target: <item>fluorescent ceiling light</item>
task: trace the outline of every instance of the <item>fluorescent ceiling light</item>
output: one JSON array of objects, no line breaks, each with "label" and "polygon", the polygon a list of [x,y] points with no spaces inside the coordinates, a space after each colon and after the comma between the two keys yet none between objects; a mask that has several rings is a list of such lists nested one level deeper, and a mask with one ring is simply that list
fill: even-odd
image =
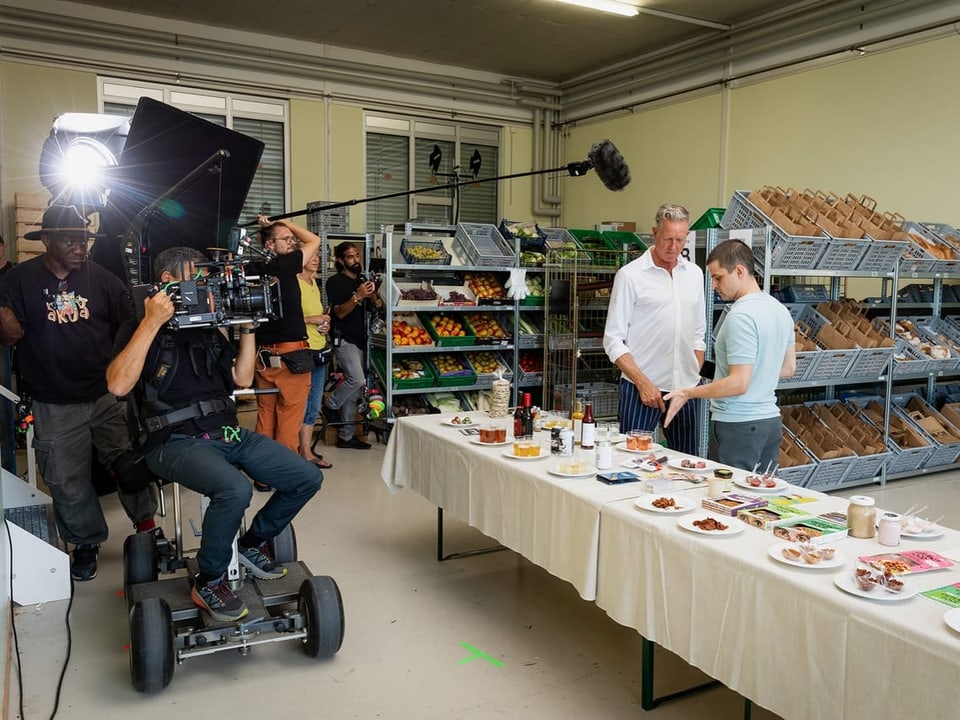
[{"label": "fluorescent ceiling light", "polygon": [[633,17],[639,14],[638,7],[615,0],[558,0],[561,2],[628,17]]}]

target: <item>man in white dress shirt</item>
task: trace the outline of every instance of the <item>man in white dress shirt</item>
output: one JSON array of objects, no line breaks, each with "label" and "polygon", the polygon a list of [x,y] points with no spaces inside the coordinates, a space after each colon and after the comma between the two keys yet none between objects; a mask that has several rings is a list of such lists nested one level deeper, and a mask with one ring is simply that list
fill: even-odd
[{"label": "man in white dress shirt", "polygon": [[[653,431],[663,420],[666,409],[663,396],[671,391],[698,384],[705,351],[705,303],[703,270],[681,255],[686,243],[690,220],[689,212],[683,206],[666,204],[658,209],[653,230],[654,244],[641,256],[620,269],[614,279],[603,341],[607,356],[621,371],[618,413],[622,432],[637,429]],[[665,430],[668,446],[679,451],[698,455],[702,402],[687,402]]]}]

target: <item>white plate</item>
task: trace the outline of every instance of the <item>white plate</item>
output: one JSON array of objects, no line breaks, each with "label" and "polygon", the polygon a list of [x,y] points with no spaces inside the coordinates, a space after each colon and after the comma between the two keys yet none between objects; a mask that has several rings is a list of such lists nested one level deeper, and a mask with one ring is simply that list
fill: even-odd
[{"label": "white plate", "polygon": [[750,491],[761,493],[773,493],[785,489],[789,484],[781,479],[777,478],[775,487],[766,487],[762,485],[759,487],[752,486],[747,482],[745,477],[738,477],[733,480],[733,484]]},{"label": "white plate", "polygon": [[902,576],[898,578],[905,582],[901,593],[891,593],[879,586],[870,591],[861,590],[857,583],[851,569],[835,575],[834,584],[842,590],[853,595],[867,599],[885,602],[902,601],[913,597],[917,592]]},{"label": "white plate", "polygon": [[[441,423],[443,425],[460,428],[465,428],[474,427],[481,424],[471,418],[472,421],[468,423],[459,422],[457,423],[452,422],[452,418],[442,420]],[[470,417],[469,415],[461,416],[462,417]]]},{"label": "white plate", "polygon": [[[712,513],[700,512],[678,519],[678,525],[683,528],[692,532],[709,536],[727,536],[737,534],[743,531],[746,526],[741,520],[727,516],[723,516]],[[709,531],[701,529],[693,524],[696,521],[704,520],[707,516],[727,526],[726,530]]]},{"label": "white plate", "polygon": [[487,447],[496,447],[501,446],[508,445],[513,443],[513,438],[509,439],[502,442],[496,442],[492,443],[486,442],[481,442],[479,438],[480,437],[472,436],[468,439],[470,443]]},{"label": "white plate", "polygon": [[781,550],[786,547],[797,547],[792,543],[776,543],[769,548],[768,554],[774,559],[785,564],[806,569],[817,569],[834,568],[845,564],[846,558],[837,550],[831,560],[824,560],[815,564],[808,564],[802,558],[798,560],[793,560],[789,559],[782,554]]},{"label": "white plate", "polygon": [[594,476],[596,473],[595,469],[586,470],[582,472],[574,473],[567,473],[552,468],[547,471],[550,475],[567,478],[581,478]]},{"label": "white plate", "polygon": [[[696,508],[697,504],[690,499],[672,495],[651,494],[637,498],[634,502],[635,506],[641,509],[656,513],[676,515],[688,512]],[[671,508],[660,508],[653,505],[653,501],[665,497],[674,499],[675,507]]]},{"label": "white plate", "polygon": [[944,620],[948,626],[956,632],[960,633],[960,608],[954,608],[947,611],[944,616]]},{"label": "white plate", "polygon": [[519,456],[515,455],[512,448],[503,453],[503,456],[514,460],[523,461],[530,461],[543,460],[551,457],[552,455],[550,452],[544,453],[541,448],[541,454],[537,456]]},{"label": "white plate", "polygon": [[944,533],[944,529],[938,525],[928,532],[917,533],[909,532],[902,528],[900,534],[902,538],[915,539],[932,539],[941,537]]}]

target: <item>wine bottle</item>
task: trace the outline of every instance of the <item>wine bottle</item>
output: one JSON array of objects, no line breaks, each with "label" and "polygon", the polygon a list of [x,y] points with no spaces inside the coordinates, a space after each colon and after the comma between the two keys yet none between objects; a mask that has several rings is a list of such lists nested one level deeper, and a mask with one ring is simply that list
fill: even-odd
[{"label": "wine bottle", "polygon": [[581,448],[585,450],[593,450],[595,441],[595,428],[596,426],[592,406],[592,401],[587,401],[581,425]]},{"label": "wine bottle", "polygon": [[522,403],[516,407],[514,415],[514,423],[513,430],[514,438],[521,438],[524,434],[524,427],[523,408]]},{"label": "wine bottle", "polygon": [[523,411],[522,415],[523,425],[523,434],[532,437],[534,432],[534,422],[532,408],[532,401],[531,394],[525,391],[523,398]]}]

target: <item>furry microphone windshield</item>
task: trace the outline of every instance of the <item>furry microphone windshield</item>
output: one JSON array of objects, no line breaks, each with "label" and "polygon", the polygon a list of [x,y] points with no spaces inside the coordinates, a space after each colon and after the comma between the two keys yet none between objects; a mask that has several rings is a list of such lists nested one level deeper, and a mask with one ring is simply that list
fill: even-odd
[{"label": "furry microphone windshield", "polygon": [[588,159],[599,178],[606,188],[613,191],[623,190],[631,181],[630,171],[621,154],[610,140],[605,140],[599,143],[594,144],[588,154]]}]

